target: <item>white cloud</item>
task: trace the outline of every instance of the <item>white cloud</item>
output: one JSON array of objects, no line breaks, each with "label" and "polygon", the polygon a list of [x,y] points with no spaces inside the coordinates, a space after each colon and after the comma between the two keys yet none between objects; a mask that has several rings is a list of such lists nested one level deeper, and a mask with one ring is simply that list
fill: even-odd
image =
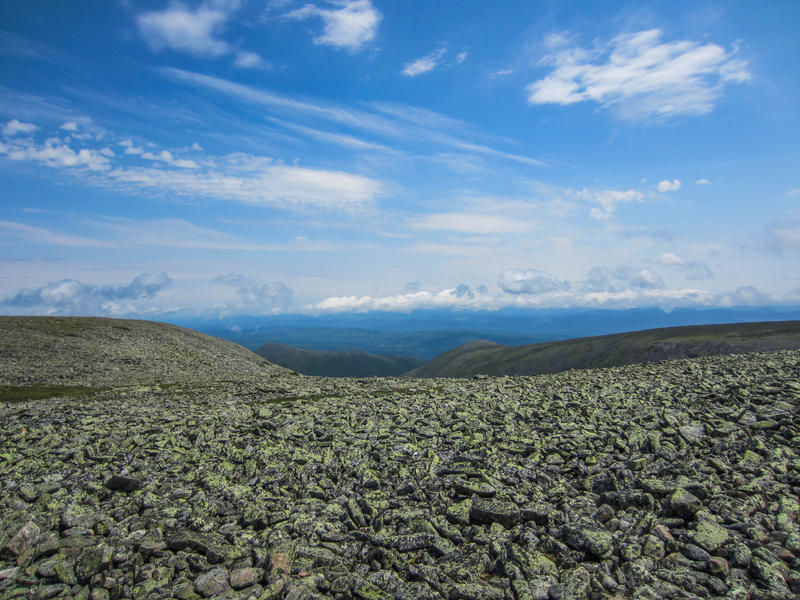
[{"label": "white cloud", "polygon": [[319,17],[323,20],[324,26],[322,34],[314,38],[315,43],[356,51],[368,42],[375,38],[382,15],[372,4],[370,0],[330,0],[337,8],[333,9],[323,9],[309,3],[301,8],[288,13],[286,17],[290,19],[304,20],[310,18]]},{"label": "white cloud", "polygon": [[475,293],[466,286],[462,285],[455,288],[446,289],[438,292],[419,291],[381,297],[363,296],[353,296],[331,297],[317,303],[304,307],[305,312],[315,312],[332,313],[351,312],[360,313],[374,311],[407,312],[422,309],[468,309],[472,310],[487,309],[494,309],[497,304],[496,300],[484,293]]},{"label": "white cloud", "polygon": [[3,135],[8,136],[14,136],[20,133],[31,133],[37,130],[38,128],[35,124],[22,122],[16,119],[12,119],[3,126],[2,131]]},{"label": "white cloud", "polygon": [[494,234],[521,233],[532,229],[530,224],[519,220],[497,215],[474,213],[436,213],[423,216],[413,221],[413,226],[420,229],[454,231],[463,233]]},{"label": "white cloud", "polygon": [[702,178],[694,182],[698,185],[711,185],[711,181],[705,178]]},{"label": "white cloud", "polygon": [[663,180],[658,183],[657,188],[659,192],[677,191],[681,187],[681,183],[678,179],[674,179],[671,181],[667,180]]},{"label": "white cloud", "polygon": [[553,103],[563,105],[586,101],[594,101],[607,108],[612,106],[622,118],[633,119],[665,118],[680,115],[699,115],[711,112],[727,83],[741,83],[751,78],[746,63],[733,58],[733,54],[714,44],[689,41],[661,42],[662,32],[656,29],[614,37],[610,42],[590,50],[578,47],[565,47],[565,37],[542,62],[554,65],[552,73],[526,87],[530,104]]},{"label": "white cloud", "polygon": [[31,243],[62,246],[83,247],[116,247],[117,243],[113,242],[53,232],[46,229],[12,221],[0,221],[0,228],[6,236],[13,236]]},{"label": "white cloud", "polygon": [[617,290],[579,291],[552,289],[542,293],[507,293],[497,296],[489,294],[483,285],[473,290],[464,285],[440,291],[420,291],[413,285],[401,294],[386,296],[335,296],[300,308],[300,312],[311,313],[363,313],[373,311],[407,312],[424,309],[481,310],[495,310],[508,307],[531,308],[628,308],[657,306],[666,309],[682,306],[728,306],[748,304],[754,305],[773,303],[780,299],[763,296],[753,287],[744,287],[730,293],[717,294],[697,289],[661,289],[651,286],[629,287]]},{"label": "white cloud", "polygon": [[66,131],[70,131],[74,132],[78,130],[78,126],[76,122],[74,121],[64,122],[59,128]]},{"label": "white cloud", "polygon": [[373,135],[411,141],[417,144],[421,142],[456,148],[478,154],[510,160],[536,166],[545,166],[543,162],[528,157],[500,151],[486,145],[464,140],[486,137],[465,123],[428,110],[394,103],[372,103],[370,111],[295,98],[215,77],[174,68],[160,68],[160,72],[171,79],[199,88],[211,89],[251,104],[269,106],[272,110],[288,113],[295,117],[325,121],[336,124],[338,136],[342,126],[367,131]]},{"label": "white cloud", "polygon": [[578,198],[598,203],[600,207],[593,207],[590,211],[590,218],[600,220],[608,220],[619,204],[644,201],[645,196],[642,192],[635,190],[616,190],[612,189],[597,191],[591,191],[585,188],[576,192]]},{"label": "white cloud", "polygon": [[51,314],[72,314],[85,315],[108,314],[128,314],[136,312],[141,308],[141,301],[150,300],[173,282],[166,273],[159,271],[141,273],[127,285],[115,286],[102,286],[85,284],[73,279],[66,279],[38,287],[23,290],[0,301],[0,305]]},{"label": "white cloud", "polygon": [[766,229],[768,244],[770,248],[779,252],[800,250],[800,219],[786,220],[778,223],[774,223]]},{"label": "white cloud", "polygon": [[489,77],[493,79],[494,78],[502,77],[510,75],[514,73],[514,70],[510,68],[502,69],[493,72],[489,74]]},{"label": "white cloud", "polygon": [[701,262],[688,260],[683,257],[673,253],[666,252],[657,256],[653,262],[679,271],[683,273],[688,280],[705,280],[712,279],[714,275],[707,265]]},{"label": "white cloud", "polygon": [[511,294],[539,295],[556,292],[562,292],[570,289],[569,282],[557,279],[555,276],[544,272],[532,269],[522,270],[513,270],[511,269],[502,271],[498,279],[498,284],[504,292]]},{"label": "white cloud", "polygon": [[786,195],[789,196],[795,196],[800,195],[800,188],[796,189],[793,189],[787,192]]},{"label": "white cloud", "polygon": [[56,138],[46,139],[42,146],[27,145],[10,143],[6,144],[0,143],[0,154],[4,154],[13,160],[31,160],[41,162],[51,167],[83,167],[97,171],[109,169],[109,158],[96,150],[84,148],[76,151]]},{"label": "white cloud", "polygon": [[144,152],[141,154],[141,158],[153,161],[160,161],[173,166],[181,168],[195,169],[199,167],[194,161],[186,159],[181,159],[175,158],[169,151],[163,150],[158,155],[149,152]]},{"label": "white cloud", "polygon": [[109,172],[106,179],[97,184],[124,188],[131,185],[139,186],[157,193],[224,200],[259,205],[276,205],[284,208],[313,206],[329,209],[355,209],[372,203],[376,196],[382,192],[382,186],[378,181],[362,176],[339,171],[331,171],[273,164],[272,158],[236,154],[218,159],[216,168],[190,171],[186,170],[179,171],[153,168],[118,168]]},{"label": "white cloud", "polygon": [[464,51],[456,55],[455,60],[455,64],[460,64],[464,62],[468,57],[468,52]]},{"label": "white cloud", "polygon": [[270,69],[272,65],[268,62],[263,60],[258,54],[247,51],[239,51],[233,63],[235,67],[248,69],[255,68]]},{"label": "white cloud", "polygon": [[294,292],[282,282],[259,282],[239,274],[230,273],[216,278],[215,283],[233,288],[237,296],[237,300],[234,306],[229,305],[227,309],[243,309],[258,310],[264,312],[279,312],[284,311],[291,305]]},{"label": "white cloud", "polygon": [[125,139],[117,144],[125,148],[124,153],[127,155],[141,155],[145,150],[141,147],[136,147],[130,139]]},{"label": "white cloud", "polygon": [[441,48],[425,56],[405,64],[402,73],[409,77],[414,77],[432,70],[438,66],[446,52],[446,49]]},{"label": "white cloud", "polygon": [[619,293],[633,290],[652,290],[663,289],[665,285],[662,278],[649,269],[636,267],[632,265],[621,265],[612,270],[604,266],[593,267],[588,273],[582,286],[584,290],[591,292]]},{"label": "white cloud", "polygon": [[207,56],[216,57],[230,52],[230,45],[217,37],[229,17],[230,10],[236,8],[236,4],[211,3],[205,2],[193,10],[180,3],[174,3],[164,10],[146,12],[138,16],[137,21],[140,32],[149,46],[156,52],[166,48],[185,52],[197,56]]}]

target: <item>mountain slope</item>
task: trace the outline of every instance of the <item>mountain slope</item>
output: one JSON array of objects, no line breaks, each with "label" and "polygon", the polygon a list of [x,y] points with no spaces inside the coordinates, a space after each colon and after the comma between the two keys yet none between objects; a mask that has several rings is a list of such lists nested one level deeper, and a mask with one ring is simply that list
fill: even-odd
[{"label": "mountain slope", "polygon": [[273,365],[242,347],[230,342],[168,324],[144,321],[88,317],[0,317],[0,385],[62,384],[79,385],[128,385],[132,384],[251,380],[286,373],[285,369]]},{"label": "mountain slope", "polygon": [[496,375],[530,375],[557,372],[572,369],[600,368],[668,359],[769,351],[800,348],[800,321],[753,323],[679,327],[647,330],[629,333],[590,337],[517,347],[505,346],[484,341],[464,344],[405,374],[414,377],[469,377],[477,374]]},{"label": "mountain slope", "polygon": [[306,375],[344,377],[395,376],[422,365],[424,361],[414,358],[385,356],[367,353],[362,351],[332,351],[310,350],[274,343],[267,343],[256,349],[256,354],[276,364]]}]

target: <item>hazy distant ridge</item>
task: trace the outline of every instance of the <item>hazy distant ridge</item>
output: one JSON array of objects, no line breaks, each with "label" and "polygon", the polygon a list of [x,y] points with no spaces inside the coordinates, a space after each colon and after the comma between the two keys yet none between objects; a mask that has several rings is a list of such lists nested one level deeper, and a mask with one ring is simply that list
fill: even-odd
[{"label": "hazy distant ridge", "polygon": [[635,332],[582,338],[523,346],[506,346],[486,341],[469,342],[440,355],[424,365],[406,374],[416,377],[469,377],[477,374],[496,375],[530,375],[552,373],[566,370],[608,367],[670,359],[769,351],[800,348],[800,321],[785,321],[662,328]]},{"label": "hazy distant ridge", "polygon": [[358,350],[340,351],[309,350],[276,343],[267,343],[257,349],[255,353],[273,363],[306,375],[341,377],[395,376],[423,365],[423,361],[415,358],[386,356],[372,354]]}]

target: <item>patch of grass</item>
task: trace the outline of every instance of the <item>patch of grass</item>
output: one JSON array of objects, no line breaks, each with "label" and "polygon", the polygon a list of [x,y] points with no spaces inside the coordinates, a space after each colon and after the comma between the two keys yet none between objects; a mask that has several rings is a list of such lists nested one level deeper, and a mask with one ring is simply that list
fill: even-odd
[{"label": "patch of grass", "polygon": [[0,402],[11,403],[59,397],[89,397],[94,395],[103,390],[103,388],[98,388],[78,386],[74,386],[44,385],[14,386],[0,386]]}]

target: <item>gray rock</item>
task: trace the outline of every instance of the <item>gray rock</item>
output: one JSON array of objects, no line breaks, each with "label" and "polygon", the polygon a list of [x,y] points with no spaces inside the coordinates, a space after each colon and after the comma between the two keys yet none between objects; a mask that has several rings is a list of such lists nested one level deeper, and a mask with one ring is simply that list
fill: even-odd
[{"label": "gray rock", "polygon": [[197,593],[204,597],[210,597],[219,596],[231,590],[228,584],[228,575],[226,571],[219,567],[215,567],[207,572],[200,575],[195,579],[194,586]]}]

